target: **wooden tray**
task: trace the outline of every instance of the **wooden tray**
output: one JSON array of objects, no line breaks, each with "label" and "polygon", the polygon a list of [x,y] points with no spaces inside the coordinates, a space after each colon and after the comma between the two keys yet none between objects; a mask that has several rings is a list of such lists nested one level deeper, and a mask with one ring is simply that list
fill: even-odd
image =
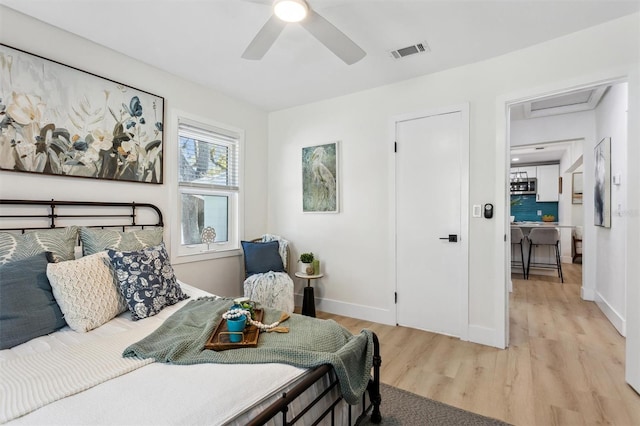
[{"label": "wooden tray", "polygon": [[[205,344],[205,349],[211,349],[217,351],[221,351],[231,349],[252,347],[256,347],[258,343],[259,334],[259,329],[253,325],[246,326],[243,332],[243,340],[239,342],[230,342],[230,335],[228,334],[227,320],[223,318],[214,330],[212,334]],[[263,317],[263,309],[255,309],[255,320],[261,322]]]}]

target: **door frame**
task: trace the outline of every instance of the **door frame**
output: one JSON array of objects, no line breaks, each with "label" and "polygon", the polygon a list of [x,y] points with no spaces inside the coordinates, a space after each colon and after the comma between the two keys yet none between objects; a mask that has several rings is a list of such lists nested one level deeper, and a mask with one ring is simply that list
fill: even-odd
[{"label": "door frame", "polygon": [[[509,234],[510,230],[509,208],[510,204],[509,178],[510,164],[510,142],[509,135],[510,127],[509,112],[512,105],[552,95],[560,95],[567,92],[610,84],[629,82],[629,104],[632,102],[631,84],[633,77],[624,72],[611,72],[606,75],[602,75],[591,78],[579,78],[574,81],[552,84],[545,87],[531,88],[498,97],[496,104],[496,192],[498,199],[503,198],[503,207],[497,219],[503,223],[503,227],[496,226],[497,237],[505,242],[497,247],[496,276],[503,276],[503,281],[500,286],[496,286],[496,292],[494,296],[496,303],[496,324],[502,329],[498,329],[496,335],[498,347],[507,347],[509,343],[509,295],[511,284],[510,244]],[[581,294],[584,300],[592,300],[589,296],[595,287],[594,277],[584,273]],[[629,120],[627,131],[629,141],[633,132],[631,120]],[[630,198],[632,189],[630,187],[626,203],[633,202]],[[583,259],[589,262],[590,253],[585,253]],[[631,164],[632,155],[628,151],[628,164]],[[627,298],[627,314],[629,311],[630,302]]]},{"label": "door frame", "polygon": [[[460,299],[461,303],[460,334],[459,338],[464,341],[468,341],[469,329],[469,175],[469,158],[470,136],[469,103],[448,106],[419,111],[393,116],[390,121],[389,126],[391,153],[389,157],[390,184],[389,215],[390,224],[389,229],[389,241],[393,241],[392,254],[389,267],[391,276],[390,280],[394,283],[393,288],[397,295],[398,290],[397,273],[397,243],[396,220],[397,199],[396,194],[396,158],[395,154],[396,126],[398,122],[451,113],[460,113],[462,121],[461,135],[463,139],[461,146],[461,190],[460,194],[461,218],[461,225],[459,242],[462,246],[464,264],[459,266],[463,269],[462,274],[466,279],[461,288]],[[398,314],[397,303],[393,303],[393,316],[398,326]]]}]

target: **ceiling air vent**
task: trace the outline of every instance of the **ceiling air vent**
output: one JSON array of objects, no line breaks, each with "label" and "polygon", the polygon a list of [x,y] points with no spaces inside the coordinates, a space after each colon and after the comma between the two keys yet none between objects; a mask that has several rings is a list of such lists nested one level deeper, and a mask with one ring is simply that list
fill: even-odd
[{"label": "ceiling air vent", "polygon": [[417,44],[395,50],[391,51],[391,55],[396,59],[400,59],[411,55],[421,53],[425,53],[430,51],[429,47],[426,42],[422,42]]}]

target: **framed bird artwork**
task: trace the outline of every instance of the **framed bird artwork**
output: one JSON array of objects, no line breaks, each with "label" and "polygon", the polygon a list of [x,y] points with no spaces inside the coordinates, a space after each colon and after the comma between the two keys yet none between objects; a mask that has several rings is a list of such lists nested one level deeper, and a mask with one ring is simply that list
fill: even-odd
[{"label": "framed bird artwork", "polygon": [[338,160],[339,154],[339,141],[302,148],[302,178],[303,212],[312,212],[335,213],[339,212],[339,174]]}]

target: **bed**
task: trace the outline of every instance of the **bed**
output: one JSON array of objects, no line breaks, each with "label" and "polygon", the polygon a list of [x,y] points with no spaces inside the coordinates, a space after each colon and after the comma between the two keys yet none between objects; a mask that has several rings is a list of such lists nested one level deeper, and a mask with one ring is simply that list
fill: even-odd
[{"label": "bed", "polygon": [[[84,315],[72,316],[86,302],[78,301],[85,290],[65,287],[79,273],[81,282],[99,282],[107,254],[100,248],[116,237],[120,246],[105,252],[116,257],[123,253],[157,255],[160,245],[135,251],[129,249],[143,243],[153,244],[162,236],[162,213],[155,205],[143,203],[103,203],[68,201],[0,200],[0,227],[2,231],[22,233],[35,230],[36,236],[19,250],[0,238],[0,268],[27,270],[38,261],[45,262],[56,302],[65,313],[66,324],[50,332],[0,350],[0,424],[233,424],[327,424],[350,425],[369,415],[374,423],[380,423],[379,370],[381,363],[377,336],[371,332],[345,338],[337,353],[351,346],[344,365],[334,360],[309,368],[261,359],[258,363],[217,363],[176,356],[173,348],[166,362],[153,362],[161,356],[156,352],[146,358],[137,351],[154,336],[171,339],[162,333],[181,319],[189,318],[199,305],[204,309],[232,302],[178,281],[173,302],[151,313],[159,297],[145,310],[130,310],[137,296],[114,301],[109,307],[111,314],[102,312],[112,296],[90,297],[92,305]],[[74,247],[72,253],[57,246],[46,260],[36,246],[54,244],[36,230],[65,232],[76,224],[83,225],[82,248]],[[269,333],[260,337],[261,344],[246,358],[251,359],[278,339],[293,338],[295,330],[335,326],[319,320],[293,315],[290,324],[292,332],[289,337]],[[197,341],[193,336],[211,332],[206,327],[217,321],[212,314],[205,327],[197,322],[192,335],[180,333],[180,348]],[[358,369],[351,368],[354,348],[367,338],[358,360]],[[360,369],[366,372],[353,378],[344,376]],[[5,293],[1,309],[8,311]],[[366,380],[366,391],[357,383]],[[118,280],[123,278],[115,262]],[[231,351],[224,351],[228,362]],[[130,320],[139,313],[139,321]],[[206,355],[213,351],[195,351]],[[99,269],[86,269],[89,264]]]}]

